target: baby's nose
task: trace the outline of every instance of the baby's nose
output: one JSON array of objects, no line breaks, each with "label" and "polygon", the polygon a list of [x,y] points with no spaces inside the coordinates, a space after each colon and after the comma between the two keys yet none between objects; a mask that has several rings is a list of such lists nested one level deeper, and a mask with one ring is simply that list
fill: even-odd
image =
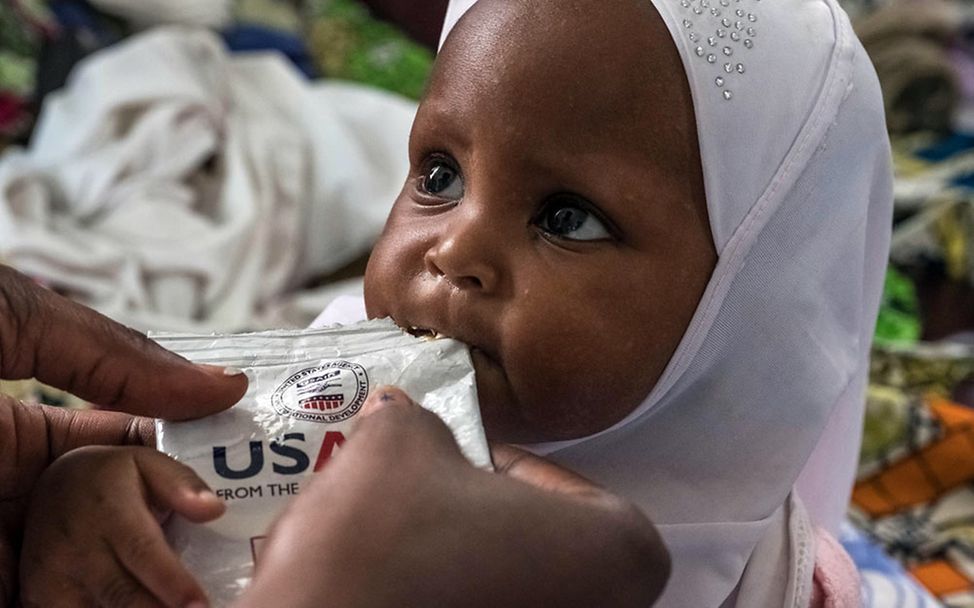
[{"label": "baby's nose", "polygon": [[427,252],[425,256],[426,270],[436,277],[442,277],[457,288],[485,292],[493,292],[497,287],[500,276],[500,248],[504,247],[503,238],[479,213],[464,209],[462,205],[453,212],[440,237]]}]

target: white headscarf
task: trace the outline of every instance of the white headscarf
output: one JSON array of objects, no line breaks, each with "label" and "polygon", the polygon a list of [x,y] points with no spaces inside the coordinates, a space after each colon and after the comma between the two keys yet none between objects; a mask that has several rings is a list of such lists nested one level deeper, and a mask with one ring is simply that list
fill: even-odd
[{"label": "white headscarf", "polygon": [[[869,349],[886,264],[892,205],[891,162],[880,93],[875,74],[845,15],[834,0],[652,0],[677,46],[688,77],[694,103],[710,221],[719,261],[687,332],[656,387],[641,406],[613,428],[583,440],[536,446],[537,450],[639,504],[659,526],[674,559],[673,576],[659,605],[683,608],[734,605],[751,608],[808,606],[815,551],[808,518],[792,491],[796,481],[813,523],[835,530],[847,503],[858,449]],[[474,0],[453,0],[449,8],[444,37]]]}]

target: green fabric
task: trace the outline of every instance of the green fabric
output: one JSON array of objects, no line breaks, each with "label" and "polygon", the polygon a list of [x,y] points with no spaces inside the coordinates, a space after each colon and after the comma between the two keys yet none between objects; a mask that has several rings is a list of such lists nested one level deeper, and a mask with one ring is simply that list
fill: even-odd
[{"label": "green fabric", "polygon": [[36,52],[38,45],[37,35],[24,21],[20,13],[11,2],[0,2],[0,48],[8,52],[23,56],[31,56]]},{"label": "green fabric", "polygon": [[[37,31],[28,24],[11,2],[0,2],[0,91],[26,97],[33,93],[36,67],[36,55],[40,46],[40,38]],[[42,18],[41,8],[30,2],[24,2],[23,7],[31,17]]]},{"label": "green fabric", "polygon": [[365,6],[354,0],[308,0],[309,21],[308,44],[317,66],[327,77],[350,80],[388,90],[415,99],[421,97],[435,57],[428,49],[414,42],[392,25],[375,19]]},{"label": "green fabric", "polygon": [[36,64],[34,60],[0,48],[0,90],[12,93],[22,97],[28,97],[32,94],[35,82]]},{"label": "green fabric", "polygon": [[903,443],[907,436],[908,424],[910,417],[910,408],[915,406],[908,394],[895,388],[877,385],[871,385],[868,389],[862,441],[860,452],[860,464],[870,465],[892,451],[894,447]]},{"label": "green fabric", "polygon": [[881,343],[900,342],[915,342],[921,337],[921,326],[918,301],[915,288],[911,280],[894,268],[890,267],[886,276],[875,336],[877,342]]}]

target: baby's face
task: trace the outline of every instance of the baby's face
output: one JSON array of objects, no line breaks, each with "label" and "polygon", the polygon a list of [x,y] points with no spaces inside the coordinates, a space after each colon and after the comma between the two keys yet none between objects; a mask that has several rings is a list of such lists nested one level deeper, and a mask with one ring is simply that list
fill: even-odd
[{"label": "baby's face", "polygon": [[625,416],[647,396],[682,337],[715,264],[689,91],[677,52],[652,5],[629,0],[481,0],[452,34],[438,61],[429,91],[418,112],[410,140],[411,171],[371,259],[366,276],[366,305],[370,317],[392,317],[400,326],[430,329],[470,344],[484,422],[491,440],[534,442],[580,437],[607,428]]}]

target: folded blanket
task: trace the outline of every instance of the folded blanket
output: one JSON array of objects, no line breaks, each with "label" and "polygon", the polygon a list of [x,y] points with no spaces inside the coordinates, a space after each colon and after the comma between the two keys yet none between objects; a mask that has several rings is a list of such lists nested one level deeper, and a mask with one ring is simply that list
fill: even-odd
[{"label": "folded blanket", "polygon": [[281,294],[363,255],[379,233],[407,170],[406,144],[415,105],[395,96],[350,85],[312,85],[278,54],[229,55],[216,35],[204,30],[163,29],[144,34],[92,56],[74,74],[65,91],[48,97],[29,150],[10,152],[0,162],[0,258],[51,286],[117,319],[145,330],[232,331],[248,328],[255,316]]}]

